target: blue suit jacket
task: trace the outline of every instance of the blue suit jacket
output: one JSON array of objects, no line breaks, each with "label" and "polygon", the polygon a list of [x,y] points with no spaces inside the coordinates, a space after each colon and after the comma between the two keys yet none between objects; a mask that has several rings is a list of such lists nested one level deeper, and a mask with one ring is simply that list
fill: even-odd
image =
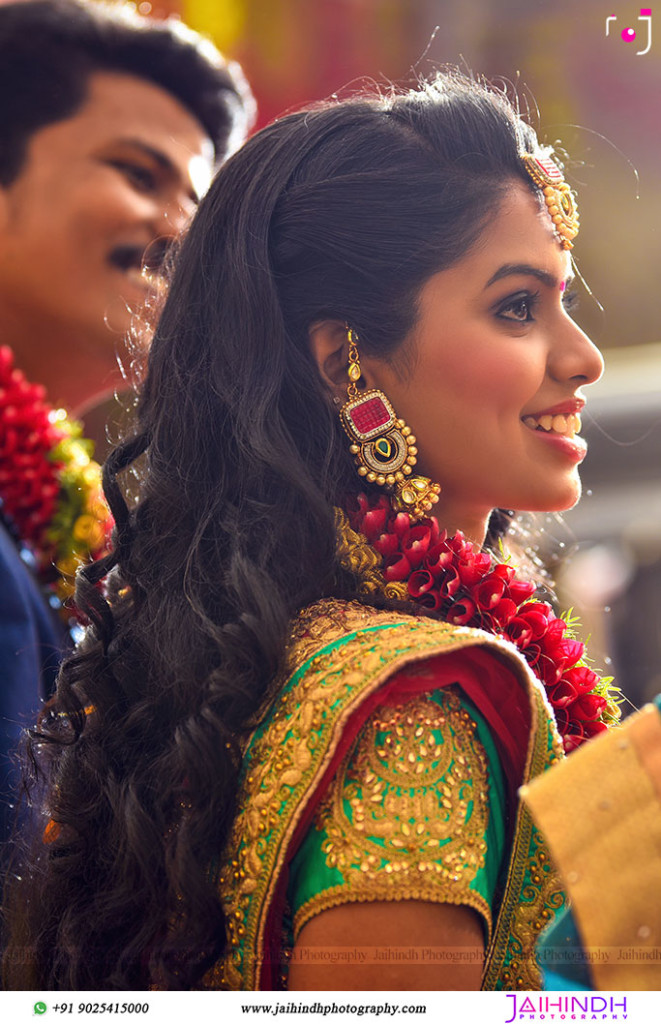
[{"label": "blue suit jacket", "polygon": [[21,558],[5,527],[0,523],[0,839],[7,839],[13,819],[13,813],[9,805],[17,789],[20,773],[12,756],[24,727],[34,724],[41,700],[52,692],[60,659],[66,643],[64,627],[46,603],[32,574]]}]

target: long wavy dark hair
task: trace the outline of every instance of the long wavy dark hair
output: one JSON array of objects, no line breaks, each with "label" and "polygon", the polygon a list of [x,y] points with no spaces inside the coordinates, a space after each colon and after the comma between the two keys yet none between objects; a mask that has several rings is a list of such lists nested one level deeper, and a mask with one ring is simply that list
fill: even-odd
[{"label": "long wavy dark hair", "polygon": [[[10,898],[11,935],[4,971],[12,988],[125,989],[194,987],[225,946],[225,922],[212,870],[233,822],[242,741],[269,695],[294,612],[323,595],[352,596],[354,583],[337,565],[332,505],[360,488],[341,429],[308,347],[308,327],[322,318],[340,318],[357,329],[363,350],[391,359],[416,321],[416,296],[427,278],[466,255],[514,179],[529,183],[519,156],[538,147],[536,138],[502,94],[450,73],[407,93],[326,104],[285,117],[253,137],[221,170],[184,240],[169,296],[151,347],[136,433],[113,452],[105,467],[105,488],[116,522],[114,552],[80,574],[76,600],[90,618],[86,639],[61,668],[58,689],[31,741],[38,831],[52,818],[47,844],[39,836]],[[121,477],[139,459],[143,467],[138,501],[127,503]]]}]

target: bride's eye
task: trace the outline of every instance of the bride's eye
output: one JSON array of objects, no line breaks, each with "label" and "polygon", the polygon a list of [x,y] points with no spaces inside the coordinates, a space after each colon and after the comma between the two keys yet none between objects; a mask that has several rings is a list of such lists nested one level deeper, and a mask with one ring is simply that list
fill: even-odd
[{"label": "bride's eye", "polygon": [[517,323],[530,323],[534,321],[534,312],[539,300],[539,293],[533,293],[526,291],[508,297],[498,308],[496,315],[501,319]]},{"label": "bride's eye", "polygon": [[566,312],[570,314],[574,313],[577,309],[580,301],[576,290],[572,291],[565,291],[563,294],[562,302]]}]

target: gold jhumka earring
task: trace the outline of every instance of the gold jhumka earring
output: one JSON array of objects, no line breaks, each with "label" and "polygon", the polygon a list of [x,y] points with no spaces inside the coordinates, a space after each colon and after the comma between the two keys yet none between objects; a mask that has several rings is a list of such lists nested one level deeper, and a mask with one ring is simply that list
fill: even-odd
[{"label": "gold jhumka earring", "polygon": [[392,508],[397,512],[406,511],[414,519],[424,518],[438,500],[440,485],[425,477],[413,475],[413,468],[417,461],[416,438],[403,420],[398,418],[387,396],[377,388],[359,393],[357,387],[361,374],[356,332],[347,326],[349,349],[347,400],[340,409],[341,422],[351,442],[350,451],[354,456],[358,474],[369,482],[384,487],[390,493]]}]

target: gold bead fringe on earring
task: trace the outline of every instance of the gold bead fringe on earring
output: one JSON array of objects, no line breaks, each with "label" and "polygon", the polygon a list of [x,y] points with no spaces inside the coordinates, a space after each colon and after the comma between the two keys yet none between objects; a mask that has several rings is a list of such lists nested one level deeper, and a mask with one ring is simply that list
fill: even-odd
[{"label": "gold bead fringe on earring", "polygon": [[417,461],[416,438],[403,420],[397,416],[387,396],[377,388],[358,393],[357,386],[361,373],[356,333],[348,327],[349,356],[347,400],[340,410],[341,422],[351,442],[350,451],[354,456],[358,474],[369,482],[385,487],[391,495],[391,503],[394,510],[408,512],[414,520],[426,516],[438,500],[440,485],[425,477],[413,475],[412,471]]}]

